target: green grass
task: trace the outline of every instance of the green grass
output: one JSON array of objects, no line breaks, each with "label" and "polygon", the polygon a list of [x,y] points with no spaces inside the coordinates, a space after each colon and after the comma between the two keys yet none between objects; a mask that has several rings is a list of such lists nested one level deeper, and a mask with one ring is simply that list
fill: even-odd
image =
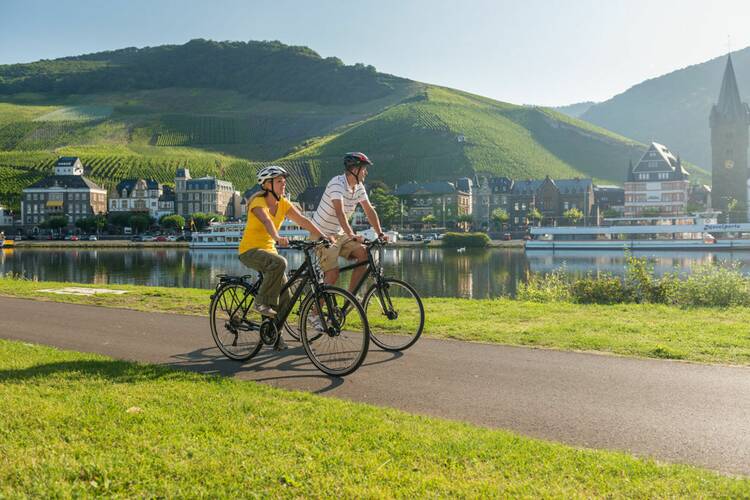
[{"label": "green grass", "polygon": [[[639,357],[679,359],[699,362],[750,365],[750,310],[746,308],[704,308],[682,309],[670,306],[645,304],[591,305],[564,303],[540,303],[503,299],[492,300],[425,298],[426,322],[424,335],[429,337],[568,350],[592,351]],[[199,315],[206,315],[211,291],[196,289],[118,285],[110,287],[132,292],[122,296],[106,296],[81,297],[41,293],[40,289],[82,285],[56,282],[38,282],[0,278],[0,295],[140,310]]]},{"label": "green grass", "polygon": [[262,385],[138,364],[18,342],[0,341],[0,496],[12,498],[89,496],[166,497],[468,497],[548,496],[561,497],[738,497],[750,495],[750,482],[686,466],[659,464],[620,453],[579,449],[441,419],[414,416],[397,411],[296,392],[288,392]]}]

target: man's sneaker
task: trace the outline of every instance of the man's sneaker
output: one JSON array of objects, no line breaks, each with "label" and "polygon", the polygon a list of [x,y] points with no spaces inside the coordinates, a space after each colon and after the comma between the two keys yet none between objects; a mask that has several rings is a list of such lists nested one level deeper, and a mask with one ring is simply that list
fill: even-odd
[{"label": "man's sneaker", "polygon": [[282,336],[279,336],[277,341],[273,349],[276,351],[282,351],[288,349],[288,346]]},{"label": "man's sneaker", "polygon": [[256,312],[260,313],[263,316],[271,317],[275,317],[277,313],[273,308],[267,305],[263,304],[258,304],[256,301],[251,308]]}]

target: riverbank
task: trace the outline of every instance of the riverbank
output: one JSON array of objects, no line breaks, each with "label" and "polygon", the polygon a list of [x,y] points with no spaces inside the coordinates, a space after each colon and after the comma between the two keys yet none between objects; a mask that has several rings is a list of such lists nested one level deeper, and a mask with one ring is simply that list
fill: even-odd
[{"label": "riverbank", "polygon": [[411,415],[401,411],[298,392],[292,392],[225,377],[209,376],[19,342],[0,341],[0,411],[5,416],[0,423],[0,446],[12,460],[0,461],[0,497],[138,496],[241,497],[251,494],[272,497],[422,497],[426,496],[459,497],[509,496],[514,497],[692,497],[745,497],[750,491],[748,478],[734,478],[688,466],[661,464],[619,452],[581,449],[443,419]]},{"label": "riverbank", "polygon": [[[503,299],[465,299],[425,298],[426,322],[424,335],[431,337],[578,351],[591,351],[638,357],[685,360],[699,362],[750,365],[750,309],[742,307],[724,308],[681,308],[658,304],[622,304],[610,305],[578,304],[562,302],[542,303]],[[54,282],[40,282],[0,278],[0,294],[4,296],[132,309],[205,316],[212,291],[200,289],[117,285],[88,285]],[[42,290],[55,290],[66,287],[76,287],[126,290],[126,294],[71,295],[50,293]]]},{"label": "riverbank", "polygon": [[[134,242],[127,240],[70,241],[50,240],[22,240],[14,243],[12,247],[9,244],[8,248],[170,248],[189,248],[189,242]],[[397,247],[419,247],[442,248],[442,242],[436,240],[429,242],[418,241],[414,242],[410,241],[401,240],[396,242],[391,242],[389,245]],[[508,241],[496,240],[491,240],[487,246],[494,248],[523,248],[525,243],[521,240],[512,240]]]},{"label": "riverbank", "polygon": [[14,243],[14,248],[171,248],[188,248],[189,242],[136,242],[125,240],[71,241],[57,240],[22,240]]}]

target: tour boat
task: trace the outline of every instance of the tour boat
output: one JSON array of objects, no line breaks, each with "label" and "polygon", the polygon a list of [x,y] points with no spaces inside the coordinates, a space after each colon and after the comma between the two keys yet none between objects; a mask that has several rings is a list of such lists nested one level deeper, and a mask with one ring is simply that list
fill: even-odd
[{"label": "tour boat", "polygon": [[[189,248],[238,249],[246,223],[244,222],[226,222],[224,223],[211,223],[206,231],[196,232],[192,233],[192,238],[189,244]],[[287,219],[282,224],[278,234],[291,240],[299,240],[306,239],[309,234],[308,232]]]},{"label": "tour boat", "polygon": [[665,217],[605,218],[603,226],[576,226],[534,227],[530,229],[531,240],[526,241],[525,247],[527,251],[549,250],[553,251],[560,250],[690,250],[710,251],[721,250],[750,250],[750,223],[717,223],[717,212],[710,212],[705,214]]}]

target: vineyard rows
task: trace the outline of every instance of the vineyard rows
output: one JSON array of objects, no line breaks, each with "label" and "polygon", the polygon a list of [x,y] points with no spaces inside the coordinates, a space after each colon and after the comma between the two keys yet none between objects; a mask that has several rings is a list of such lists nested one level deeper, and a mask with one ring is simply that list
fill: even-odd
[{"label": "vineyard rows", "polygon": [[79,122],[63,121],[57,122],[16,122],[8,124],[0,128],[0,150],[4,151],[17,150],[25,151],[30,150],[48,150],[64,144],[69,137],[77,132],[81,126]]}]

